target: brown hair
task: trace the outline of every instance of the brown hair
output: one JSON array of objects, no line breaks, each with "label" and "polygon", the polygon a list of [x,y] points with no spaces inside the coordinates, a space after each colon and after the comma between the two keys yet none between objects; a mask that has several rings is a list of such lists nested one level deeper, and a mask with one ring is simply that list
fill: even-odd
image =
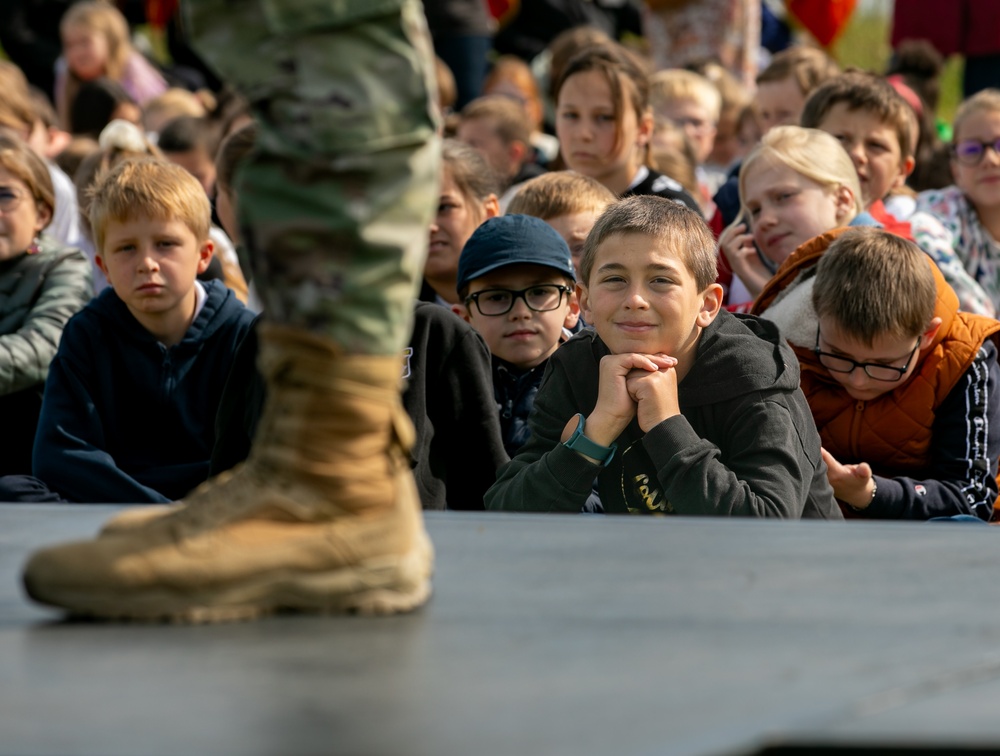
[{"label": "brown hair", "polygon": [[531,134],[531,127],[526,113],[523,107],[511,98],[503,95],[487,95],[470,101],[461,111],[461,123],[478,119],[488,120],[493,130],[505,144],[509,145],[518,140],[528,147]]},{"label": "brown hair", "polygon": [[777,82],[792,78],[796,83],[803,96],[807,97],[818,87],[840,73],[840,68],[832,58],[820,49],[803,46],[796,46],[781,51],[774,55],[769,64],[756,78],[756,83]]},{"label": "brown hair", "polygon": [[449,66],[439,57],[435,56],[434,61],[434,71],[438,93],[438,105],[442,113],[446,115],[451,111],[457,100],[457,86],[454,75]]},{"label": "brown hair", "polygon": [[[613,150],[619,149],[622,136],[621,129],[626,107],[631,107],[640,122],[649,108],[650,89],[648,72],[640,59],[618,43],[610,41],[586,48],[568,63],[555,87],[557,107],[559,93],[568,78],[579,73],[595,71],[604,77],[610,88],[614,112],[616,137]],[[643,164],[647,155],[643,155]]]},{"label": "brown hair", "polygon": [[6,60],[0,60],[0,90],[3,94],[0,98],[0,125],[20,132],[26,129],[30,132],[39,114],[31,97],[29,86],[24,74],[18,66]]},{"label": "brown hair", "polygon": [[607,33],[596,27],[587,25],[581,25],[559,33],[549,44],[547,50],[550,55],[549,78],[549,95],[551,100],[556,101],[558,94],[558,90],[565,76],[564,72],[567,65],[582,52],[591,46],[612,43],[613,41]]},{"label": "brown hair", "polygon": [[442,164],[449,172],[458,189],[465,197],[481,202],[489,199],[490,195],[496,195],[499,191],[499,180],[480,153],[469,145],[454,139],[444,139],[442,145]]},{"label": "brown hair", "polygon": [[178,220],[184,223],[200,241],[208,238],[211,221],[211,208],[201,184],[189,173],[179,166],[160,159],[146,158],[125,160],[97,179],[90,191],[89,217],[97,253],[102,254],[108,224],[113,221],[120,222],[136,218],[148,218]]},{"label": "brown hair", "polygon": [[[653,135],[650,141],[648,164],[655,170],[674,179],[693,197],[697,199],[703,195],[696,174],[697,159],[690,140],[683,128],[666,118],[656,117],[654,121]],[[669,140],[672,144],[664,145],[665,140]]]},{"label": "brown hair", "polygon": [[538,83],[530,67],[524,60],[513,55],[501,55],[495,62],[487,75],[482,88],[484,94],[501,94],[493,89],[508,81],[520,94],[520,101],[525,110],[532,130],[541,130],[543,123],[544,110]]},{"label": "brown hair", "polygon": [[888,125],[896,133],[902,160],[914,156],[915,139],[919,131],[915,113],[910,106],[885,79],[875,74],[861,71],[849,71],[823,84],[812,93],[805,104],[801,118],[801,126],[817,129],[834,106],[844,103],[850,111],[860,110],[875,116],[884,124]]},{"label": "brown hair", "polygon": [[927,255],[914,243],[889,232],[873,227],[860,227],[846,231],[831,244],[818,263],[812,295],[813,304],[818,316],[832,318],[845,333],[870,348],[879,337],[903,339],[917,336],[926,330],[933,316],[937,294],[937,285]]},{"label": "brown hair", "polygon": [[207,116],[207,109],[201,100],[193,92],[180,88],[174,87],[148,101],[143,107],[142,120],[144,128],[148,131],[157,133],[168,123],[179,116],[202,117]]},{"label": "brown hair", "polygon": [[717,279],[716,240],[700,214],[675,201],[651,195],[629,197],[610,205],[596,221],[585,242],[580,265],[581,284],[588,286],[598,250],[608,238],[615,235],[638,234],[649,236],[676,251],[692,274],[699,291],[703,291]]},{"label": "brown hair", "polygon": [[37,206],[47,206],[51,220],[55,207],[55,193],[49,172],[43,160],[15,133],[5,128],[0,128],[0,167],[24,183],[30,192]]},{"label": "brown hair", "polygon": [[546,173],[525,182],[508,204],[507,213],[531,215],[546,220],[572,214],[590,211],[600,212],[618,199],[613,193],[597,180],[569,170]]}]

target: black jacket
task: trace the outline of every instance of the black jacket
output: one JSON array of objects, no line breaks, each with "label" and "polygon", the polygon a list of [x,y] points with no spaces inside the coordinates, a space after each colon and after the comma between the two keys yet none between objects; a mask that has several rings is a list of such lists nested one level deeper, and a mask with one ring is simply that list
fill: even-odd
[{"label": "black jacket", "polygon": [[205,303],[180,343],[166,348],[136,320],[110,287],[68,321],[48,376],[33,454],[33,474],[67,499],[78,502],[119,503],[167,502],[181,497],[208,477],[210,456],[215,440],[214,421],[222,390],[237,346],[254,317],[222,283],[209,281]]},{"label": "black jacket", "polygon": [[595,476],[606,513],[660,513],[698,515],[841,518],[820,454],[820,440],[799,384],[798,360],[773,325],[749,316],[735,316],[723,310],[700,337],[695,362],[679,387],[680,416],[669,418],[644,434],[635,419],[616,441],[618,449],[607,468],[592,462],[559,442],[562,431],[574,413],[590,414],[597,402],[600,359],[610,352],[594,331],[587,329],[562,346],[551,358],[530,419],[532,438],[503,470],[486,498],[487,509],[579,512],[588,498]]},{"label": "black jacket", "polygon": [[[406,384],[402,402],[417,431],[411,460],[423,509],[483,510],[483,495],[495,480],[498,468],[509,460],[501,440],[499,421],[490,372],[490,353],[480,334],[459,317],[440,305],[418,302],[415,309],[412,337],[404,355],[403,372]],[[221,402],[217,424],[218,442],[212,456],[212,474],[227,470],[247,457],[266,396],[266,386],[256,367],[258,343],[255,327],[242,342]]]},{"label": "black jacket", "polygon": [[499,410],[500,424],[504,447],[508,455],[513,457],[530,436],[528,421],[533,404],[544,374],[546,361],[532,369],[525,371],[515,369],[508,363],[494,356],[492,360],[493,390]]}]

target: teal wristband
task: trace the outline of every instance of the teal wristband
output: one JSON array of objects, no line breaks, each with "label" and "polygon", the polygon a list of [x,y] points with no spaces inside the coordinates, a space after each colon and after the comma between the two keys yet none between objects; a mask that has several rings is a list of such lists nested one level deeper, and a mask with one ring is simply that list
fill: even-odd
[{"label": "teal wristband", "polygon": [[565,446],[594,459],[600,460],[602,465],[607,466],[613,457],[617,449],[617,445],[613,444],[609,447],[603,446],[586,437],[584,433],[585,419],[582,413],[577,413],[578,423],[572,436],[565,442]]}]

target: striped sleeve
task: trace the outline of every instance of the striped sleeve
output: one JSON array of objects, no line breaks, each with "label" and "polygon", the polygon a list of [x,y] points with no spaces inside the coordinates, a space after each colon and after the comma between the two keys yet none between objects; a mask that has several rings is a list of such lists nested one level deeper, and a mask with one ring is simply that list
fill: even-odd
[{"label": "striped sleeve", "polygon": [[957,515],[972,515],[988,521],[998,492],[996,478],[1000,447],[1000,366],[997,361],[997,349],[989,340],[979,351],[972,365],[938,409],[934,425],[929,467],[922,479],[906,477],[888,478],[876,477],[877,493],[867,514],[874,517],[924,520],[934,517],[949,517]]}]

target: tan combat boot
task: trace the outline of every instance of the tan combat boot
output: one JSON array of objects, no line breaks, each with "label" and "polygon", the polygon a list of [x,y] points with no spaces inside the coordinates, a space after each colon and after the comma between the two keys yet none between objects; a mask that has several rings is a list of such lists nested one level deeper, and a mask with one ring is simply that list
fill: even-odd
[{"label": "tan combat boot", "polygon": [[429,595],[434,550],[424,530],[421,509],[407,454],[413,431],[399,398],[400,358],[341,355],[331,342],[300,330],[265,326],[261,332],[261,368],[268,385],[268,398],[250,458],[244,464],[202,485],[175,507],[153,509],[94,539],[46,548],[34,554],[23,571],[26,590],[33,599],[78,614],[117,619],[205,621],[244,619],[279,610],[390,613],[410,610],[424,603]]}]

